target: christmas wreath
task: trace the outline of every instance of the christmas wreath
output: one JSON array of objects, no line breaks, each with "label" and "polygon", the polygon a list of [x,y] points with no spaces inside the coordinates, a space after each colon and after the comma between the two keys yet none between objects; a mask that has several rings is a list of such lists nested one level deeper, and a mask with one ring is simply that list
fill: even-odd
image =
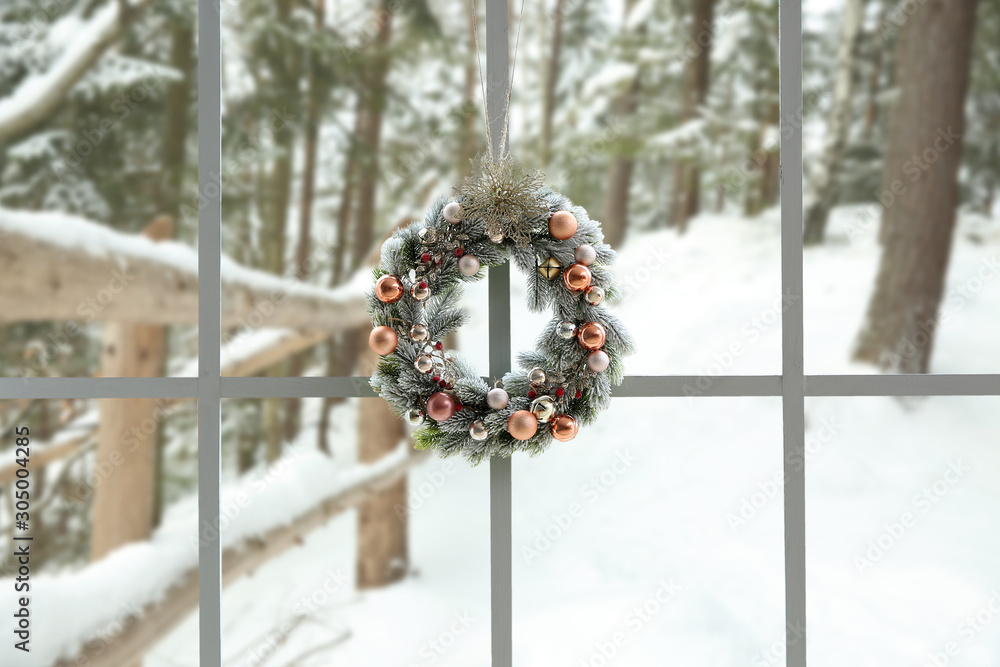
[{"label": "christmas wreath", "polygon": [[[375,269],[375,286],[368,299],[373,328],[368,343],[381,358],[370,384],[397,412],[419,428],[414,435],[417,448],[434,448],[446,455],[461,453],[474,463],[494,455],[508,456],[515,451],[542,452],[553,440],[568,441],[575,437],[581,424],[590,424],[609,403],[612,385],[620,384],[623,376],[622,358],[633,351],[633,341],[619,321],[601,305],[619,294],[608,269],[616,254],[604,241],[600,225],[566,197],[544,186],[542,174],[525,170],[513,157],[507,156],[494,160],[482,155],[474,161],[472,175],[455,188],[456,197],[435,200],[423,220],[397,232],[382,245],[380,265]],[[482,279],[485,267],[500,265],[510,257],[528,275],[527,306],[535,312],[551,305],[556,314],[538,339],[536,350],[518,354],[519,371],[509,372],[492,389],[461,356],[445,350],[441,340],[464,323],[468,316],[457,307],[463,283]]]}]

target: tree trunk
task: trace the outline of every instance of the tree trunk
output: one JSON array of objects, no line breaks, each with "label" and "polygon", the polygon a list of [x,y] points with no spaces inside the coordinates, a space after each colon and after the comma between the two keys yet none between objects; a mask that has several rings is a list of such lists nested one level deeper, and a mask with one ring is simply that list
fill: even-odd
[{"label": "tree trunk", "polygon": [[975,22],[976,0],[930,0],[902,25],[898,52],[900,96],[892,115],[893,131],[888,142],[882,188],[884,244],[875,287],[854,354],[854,359],[876,364],[883,369],[904,373],[928,373],[952,241],[958,200],[957,175],[961,158],[964,111]]},{"label": "tree trunk", "polygon": [[[384,586],[399,580],[406,575],[409,565],[407,533],[408,522],[406,514],[398,510],[407,506],[407,478],[404,474],[396,483],[374,495],[358,507],[357,588],[362,589]],[[402,420],[392,413],[385,401],[378,399],[360,399],[358,463],[372,463],[394,450],[406,435]],[[361,372],[367,375],[373,371],[378,358],[367,346],[368,331],[357,334],[363,338],[364,352],[360,358]]]},{"label": "tree trunk", "polygon": [[[92,515],[91,560],[98,560],[117,548],[131,542],[149,539],[154,523],[156,484],[156,425],[160,418],[155,398],[129,398],[125,399],[102,399],[99,404],[98,446],[95,456],[95,477]],[[165,357],[165,327],[156,325],[109,323],[105,325],[102,353],[102,375],[106,377],[152,377],[161,373]],[[143,234],[155,240],[169,239],[172,235],[172,220],[161,217],[147,228]]]},{"label": "tree trunk", "polygon": [[185,162],[191,87],[189,78],[193,63],[194,33],[192,19],[184,14],[172,20],[170,66],[181,72],[182,78],[177,81],[171,81],[167,87],[165,103],[162,154],[162,180],[160,186],[160,213],[173,216],[179,215]]},{"label": "tree trunk", "polygon": [[831,112],[826,131],[825,144],[811,181],[810,200],[805,209],[804,224],[804,244],[813,245],[822,243],[829,214],[837,195],[837,182],[849,133],[854,99],[854,85],[857,56],[861,42],[865,0],[847,0],[839,42]]},{"label": "tree trunk", "polygon": [[382,121],[386,96],[386,79],[389,67],[389,57],[388,46],[391,32],[392,14],[389,9],[389,0],[379,0],[375,18],[378,28],[371,49],[371,59],[359,93],[363,99],[363,106],[358,117],[359,161],[359,178],[357,188],[357,208],[354,228],[353,265],[356,269],[370,250],[374,237],[376,190],[379,176],[378,169]]},{"label": "tree trunk", "polygon": [[[312,60],[308,64],[308,91],[304,145],[302,186],[299,211],[300,215],[295,260],[295,275],[297,280],[306,282],[309,272],[309,260],[316,171],[317,150],[321,96],[320,75],[316,61]],[[298,434],[300,427],[302,402],[300,398],[290,398],[285,401],[284,432],[285,441],[293,441]],[[288,376],[301,376],[311,355],[311,351],[303,351],[293,356],[290,361]],[[316,32],[323,30],[325,14],[324,0],[315,0],[314,16]]]},{"label": "tree trunk", "polygon": [[543,103],[543,110],[540,155],[540,165],[543,169],[547,167],[550,161],[552,138],[552,126],[555,108],[555,97],[560,69],[560,59],[562,44],[562,37],[566,0],[557,0],[553,14],[552,40],[549,59],[547,64]]},{"label": "tree trunk", "polygon": [[[871,72],[869,73],[865,117],[862,133],[863,140],[870,140],[879,114],[879,103],[878,98],[881,87],[882,74],[886,48],[886,41],[882,35],[877,34],[873,36],[873,51],[871,67]],[[885,2],[881,2],[879,26],[884,24],[888,6]]]},{"label": "tree trunk", "polygon": [[[709,87],[715,0],[691,0],[691,23],[689,27],[689,49],[697,49],[695,56],[688,61],[685,73],[684,100],[681,123],[690,121],[700,116],[700,107],[705,104]],[[670,225],[679,228],[682,233],[687,229],[688,221],[699,213],[700,204],[701,169],[696,160],[689,161],[679,160],[674,166],[672,208]]]}]

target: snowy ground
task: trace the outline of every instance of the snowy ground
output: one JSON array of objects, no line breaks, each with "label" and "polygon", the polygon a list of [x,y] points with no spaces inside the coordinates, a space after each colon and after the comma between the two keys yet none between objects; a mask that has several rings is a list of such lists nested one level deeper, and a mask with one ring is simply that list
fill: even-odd
[{"label": "snowy ground", "polygon": [[[514,458],[514,663],[517,667],[698,665],[755,667],[784,664],[783,558],[780,401],[775,398],[620,399],[598,424],[536,459]],[[807,403],[809,464],[807,478],[809,658],[812,666],[876,667],[935,664],[993,667],[1000,663],[1000,416],[1000,397],[903,400],[880,398],[811,399]],[[382,591],[359,593],[352,588],[355,516],[344,515],[285,555],[226,590],[223,599],[223,650],[226,666],[485,667],[490,663],[488,468],[433,459],[411,473],[412,577]],[[684,238],[667,231],[632,239],[624,246],[618,272],[632,292],[616,310],[639,339],[640,350],[628,368],[638,374],[754,374],[780,373],[780,300],[778,222],[774,214],[753,221],[716,217],[698,219]],[[873,229],[848,242],[858,211],[841,208],[831,226],[831,243],[806,255],[806,366],[809,373],[870,372],[846,361],[868,299],[878,258]],[[999,224],[967,219],[959,232],[948,289],[966,291],[944,323],[934,359],[934,372],[997,372],[997,314],[1000,310],[1000,280],[985,280],[991,256],[1000,249]],[[197,665],[197,618],[191,618],[156,648],[146,667]],[[485,285],[465,297],[475,319],[460,332],[469,356],[485,370]],[[546,317],[524,316],[522,292],[514,290],[514,350],[530,346]],[[346,465],[353,459],[356,401],[337,411],[337,454]]]}]

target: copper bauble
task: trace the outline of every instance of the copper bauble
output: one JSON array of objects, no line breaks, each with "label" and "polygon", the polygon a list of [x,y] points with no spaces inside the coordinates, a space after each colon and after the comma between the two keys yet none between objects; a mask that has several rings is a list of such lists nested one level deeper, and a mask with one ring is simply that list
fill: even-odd
[{"label": "copper bauble", "polygon": [[550,218],[548,224],[549,233],[553,237],[560,240],[565,240],[571,238],[576,232],[578,228],[578,222],[574,214],[568,211],[556,211]]},{"label": "copper bauble", "polygon": [[579,430],[579,425],[576,419],[566,414],[561,414],[555,416],[551,421],[551,433],[554,439],[562,442],[566,442],[575,438]]},{"label": "copper bauble", "polygon": [[590,285],[592,277],[590,269],[585,265],[578,263],[574,263],[567,268],[563,273],[563,280],[567,289],[576,292],[582,292]]},{"label": "copper bauble", "polygon": [[527,440],[534,436],[537,431],[538,425],[537,420],[534,414],[527,410],[518,410],[510,416],[507,423],[508,431],[516,440]]},{"label": "copper bauble", "polygon": [[603,346],[606,340],[606,330],[600,323],[594,322],[590,322],[579,327],[577,336],[580,345],[584,348],[591,351],[598,350]]},{"label": "copper bauble", "polygon": [[377,354],[383,356],[390,354],[396,349],[398,342],[398,336],[393,328],[386,326],[380,326],[373,329],[369,338],[369,344],[372,350]]},{"label": "copper bauble", "polygon": [[433,394],[427,399],[426,406],[426,411],[428,416],[438,422],[445,421],[454,415],[456,403],[454,398],[450,395],[444,392],[438,392]]},{"label": "copper bauble", "polygon": [[391,275],[385,275],[378,280],[375,287],[375,295],[381,302],[389,304],[394,303],[404,296],[404,288],[402,282],[398,277]]}]

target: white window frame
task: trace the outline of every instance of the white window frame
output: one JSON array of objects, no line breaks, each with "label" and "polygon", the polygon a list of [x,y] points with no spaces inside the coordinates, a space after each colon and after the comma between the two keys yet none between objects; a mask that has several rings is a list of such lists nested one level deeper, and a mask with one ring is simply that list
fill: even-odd
[{"label": "white window frame", "polygon": [[[198,398],[198,433],[200,667],[221,667],[221,547],[214,526],[220,511],[221,444],[220,439],[221,398],[343,397],[374,397],[366,378],[258,378],[220,377],[221,296],[220,291],[221,235],[221,196],[216,175],[221,173],[221,29],[219,0],[199,0],[198,50],[199,130],[199,377],[195,378],[0,378],[0,398]],[[806,667],[806,612],[805,517],[805,470],[791,463],[801,459],[805,437],[804,398],[810,396],[1000,396],[1000,374],[949,375],[805,375],[803,360],[802,55],[801,2],[780,2],[780,39],[781,187],[780,191],[782,290],[790,299],[782,321],[782,373],[774,376],[728,376],[717,378],[701,396],[781,396],[783,411],[785,582],[788,667]],[[492,667],[512,667],[511,459],[495,458],[490,461],[491,633]],[[486,0],[487,64],[487,105],[493,136],[499,141],[508,82],[507,0]],[[489,270],[489,375],[500,377],[511,367],[509,265]],[[683,397],[685,388],[698,380],[693,376],[628,376],[613,397]]]}]

